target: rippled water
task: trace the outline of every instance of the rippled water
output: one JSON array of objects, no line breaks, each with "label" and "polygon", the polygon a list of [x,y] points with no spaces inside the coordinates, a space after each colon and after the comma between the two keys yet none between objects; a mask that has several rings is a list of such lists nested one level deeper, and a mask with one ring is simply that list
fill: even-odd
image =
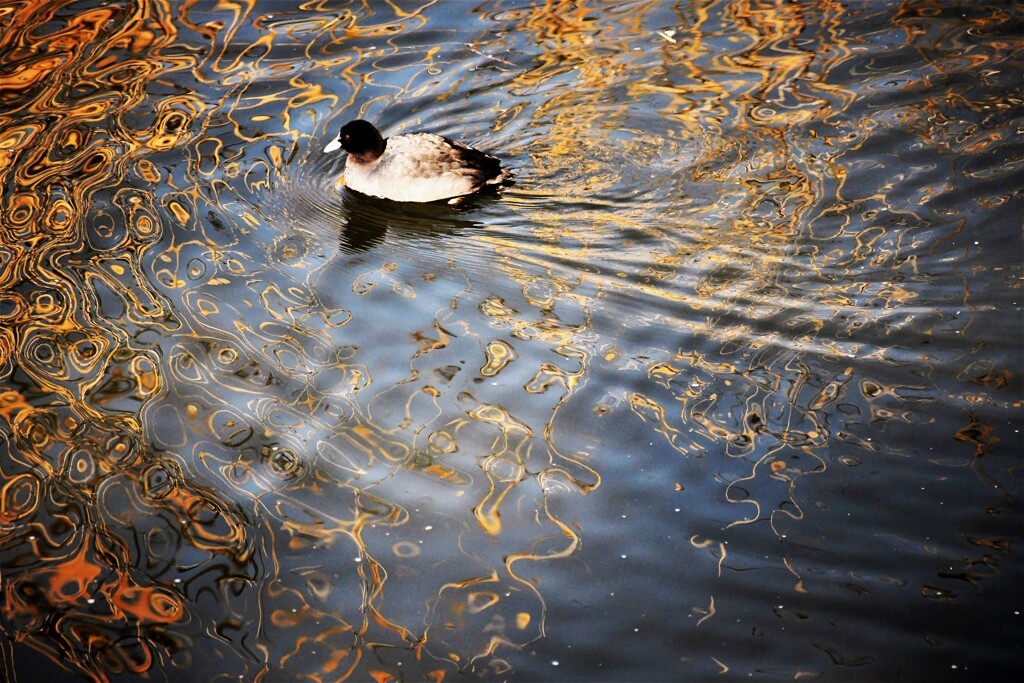
[{"label": "rippled water", "polygon": [[[1019,665],[1024,632],[1021,553],[1022,303],[1022,15],[1015,2],[459,2],[12,1],[0,6],[0,624],[4,676],[12,680],[426,680],[678,680],[725,679],[932,680],[1006,676]],[[374,201],[335,186],[342,160],[319,152],[345,120],[368,117],[389,134],[426,128],[499,155],[517,174],[516,186],[458,209]]]}]

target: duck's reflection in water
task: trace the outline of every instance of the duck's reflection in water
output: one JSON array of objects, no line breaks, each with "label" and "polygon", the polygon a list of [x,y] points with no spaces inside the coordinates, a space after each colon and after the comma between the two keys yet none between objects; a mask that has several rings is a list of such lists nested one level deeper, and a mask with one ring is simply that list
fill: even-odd
[{"label": "duck's reflection in water", "polygon": [[473,219],[474,209],[484,204],[501,200],[495,195],[489,194],[474,196],[457,208],[442,202],[419,204],[403,203],[368,197],[343,187],[339,193],[338,211],[344,217],[338,233],[341,250],[348,253],[357,253],[376,247],[388,239],[405,242],[417,240],[438,240],[451,236],[468,234],[483,229],[482,224]]}]

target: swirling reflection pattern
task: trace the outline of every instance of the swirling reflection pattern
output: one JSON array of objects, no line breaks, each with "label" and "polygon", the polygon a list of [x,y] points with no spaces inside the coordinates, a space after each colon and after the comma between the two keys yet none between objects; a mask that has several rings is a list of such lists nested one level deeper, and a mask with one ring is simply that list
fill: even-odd
[{"label": "swirling reflection pattern", "polygon": [[[569,502],[598,487],[624,449],[656,440],[678,459],[665,467],[679,492],[715,481],[706,524],[694,523],[690,544],[716,568],[753,562],[725,549],[760,521],[781,537],[804,517],[799,481],[879,454],[878,437],[947,419],[970,453],[947,456],[1011,498],[993,454],[992,414],[1021,407],[1008,397],[1015,381],[1000,357],[979,356],[964,333],[979,315],[969,284],[980,265],[961,233],[966,224],[1012,212],[1013,111],[995,97],[1012,54],[1008,10],[975,8],[969,23],[943,16],[933,3],[907,3],[857,21],[875,32],[850,36],[845,5],[724,0],[673,8],[658,2],[458,5],[482,25],[471,33],[434,3],[220,2],[13,0],[0,9],[0,588],[4,597],[0,628],[9,640],[93,681],[146,673],[227,680],[433,680],[511,670],[508,654],[546,635],[545,567],[573,556],[586,535]],[[500,206],[484,197],[468,212],[373,203],[333,187],[338,169],[315,152],[341,121],[358,113],[394,130],[409,126],[483,138],[528,172]],[[971,209],[951,207],[944,163],[963,155],[976,192]],[[951,369],[958,391],[929,413],[927,374]],[[900,61],[923,50],[929,69],[915,73]],[[935,268],[962,253],[959,281]],[[996,263],[1019,290],[1020,264]],[[779,559],[800,583],[807,573],[792,557]],[[858,166],[867,145],[876,146],[872,173]],[[979,68],[988,91],[957,78]],[[900,45],[883,57],[865,51],[872,43]],[[908,130],[914,144],[885,144]]]}]

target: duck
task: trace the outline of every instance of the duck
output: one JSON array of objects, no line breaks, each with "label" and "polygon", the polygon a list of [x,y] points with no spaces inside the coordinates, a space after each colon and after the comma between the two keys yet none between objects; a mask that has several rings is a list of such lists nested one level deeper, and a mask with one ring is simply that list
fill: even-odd
[{"label": "duck", "polygon": [[460,204],[466,197],[487,188],[499,189],[511,180],[512,172],[502,166],[498,158],[446,137],[428,132],[407,133],[384,138],[376,127],[366,120],[356,119],[343,125],[337,138],[324,147],[325,154],[342,149],[348,153],[344,169],[344,185],[361,194],[394,201],[423,203],[445,200],[454,205]]}]

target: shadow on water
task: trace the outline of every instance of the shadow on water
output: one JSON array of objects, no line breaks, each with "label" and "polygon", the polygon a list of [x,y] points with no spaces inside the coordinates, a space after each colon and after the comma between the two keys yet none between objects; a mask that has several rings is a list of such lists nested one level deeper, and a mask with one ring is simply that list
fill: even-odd
[{"label": "shadow on water", "polygon": [[[344,188],[339,192],[340,202],[338,209],[344,221],[340,230],[340,243],[343,250],[350,253],[363,251],[381,244],[387,239],[403,242],[422,240],[442,241],[445,237],[466,236],[485,227],[482,223],[471,220],[474,209],[501,199],[496,195],[481,196],[468,200],[458,208],[450,206],[445,203],[412,204],[393,202],[389,200],[368,197]],[[442,249],[444,245],[432,245]]]}]

